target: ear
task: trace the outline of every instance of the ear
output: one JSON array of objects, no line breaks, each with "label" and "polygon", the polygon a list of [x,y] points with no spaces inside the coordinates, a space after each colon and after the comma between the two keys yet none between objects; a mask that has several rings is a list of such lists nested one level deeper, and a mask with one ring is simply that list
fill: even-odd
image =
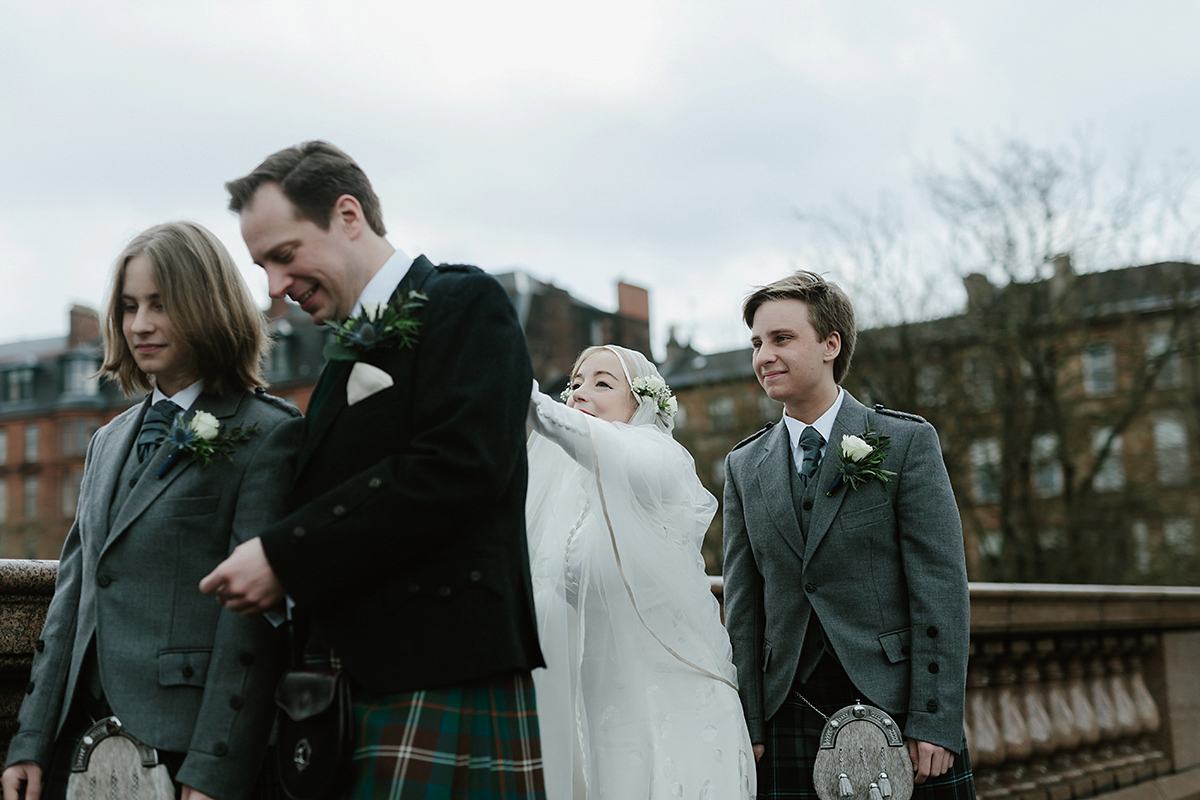
[{"label": "ear", "polygon": [[832,331],[824,341],[823,361],[828,363],[834,361],[840,353],[841,349],[841,339],[839,331]]},{"label": "ear", "polygon": [[331,214],[331,225],[336,226],[344,232],[351,239],[357,239],[367,227],[364,212],[357,198],[349,194],[343,194],[335,200]]}]

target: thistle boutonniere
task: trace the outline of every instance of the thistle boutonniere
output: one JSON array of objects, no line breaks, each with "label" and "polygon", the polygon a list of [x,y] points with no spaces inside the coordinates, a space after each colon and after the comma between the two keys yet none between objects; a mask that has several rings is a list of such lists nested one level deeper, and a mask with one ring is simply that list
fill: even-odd
[{"label": "thistle boutonniere", "polygon": [[165,439],[174,449],[157,473],[157,478],[162,478],[183,454],[187,454],[202,470],[218,457],[222,457],[233,464],[233,444],[247,440],[259,431],[258,425],[238,426],[226,431],[220,431],[220,421],[209,412],[197,411],[188,424],[181,423],[182,415],[177,416]]},{"label": "thistle boutonniere", "polygon": [[870,478],[874,478],[884,483],[889,483],[897,473],[881,468],[890,447],[889,437],[872,430],[869,425],[861,436],[844,435],[838,453],[837,477],[827,492],[827,496],[831,496],[843,483],[849,484],[852,489],[856,489]]},{"label": "thistle boutonniere", "polygon": [[420,322],[413,317],[413,312],[429,298],[418,291],[410,291],[403,295],[399,295],[387,304],[373,303],[363,303],[360,313],[342,322],[326,321],[325,325],[334,331],[334,340],[324,345],[323,354],[328,361],[357,361],[371,351],[414,346]]}]

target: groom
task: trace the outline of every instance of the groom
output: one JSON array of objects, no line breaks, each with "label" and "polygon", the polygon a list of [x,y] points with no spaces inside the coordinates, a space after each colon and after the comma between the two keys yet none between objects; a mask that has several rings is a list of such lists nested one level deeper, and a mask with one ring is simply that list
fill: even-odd
[{"label": "groom", "polygon": [[226,184],[250,255],[265,271],[272,297],[290,296],[317,323],[346,321],[379,304],[397,304],[419,291],[422,305],[409,313],[417,325],[413,339],[370,348],[371,336],[350,347],[353,359],[330,361],[315,388],[286,516],[239,547],[200,584],[227,607],[249,615],[274,608],[288,595],[336,655],[351,679],[356,731],[353,797],[422,798],[468,784],[516,798],[543,798],[541,758],[530,670],[544,665],[538,646],[524,524],[527,471],[524,428],[532,376],[529,354],[512,305],[498,282],[475,267],[433,264],[423,256],[411,259],[388,243],[378,199],[363,171],[349,156],[330,144],[314,140],[273,154],[249,175]]},{"label": "groom", "polygon": [[[759,798],[816,797],[811,772],[825,716],[859,700],[882,707],[901,724],[914,765],[918,799],[974,797],[974,790],[962,727],[969,631],[967,576],[959,517],[934,428],[919,417],[881,408],[867,409],[838,385],[849,369],[856,338],[853,306],[842,290],[814,273],[802,271],[753,292],[744,303],[744,320],[750,329],[755,373],[768,396],[784,405],[783,424],[771,425],[736,446],[726,459],[724,500],[725,610],[745,715],[758,764]],[[843,436],[864,438],[876,452],[859,462],[842,455]],[[859,470],[853,483],[845,478],[844,461]]]}]

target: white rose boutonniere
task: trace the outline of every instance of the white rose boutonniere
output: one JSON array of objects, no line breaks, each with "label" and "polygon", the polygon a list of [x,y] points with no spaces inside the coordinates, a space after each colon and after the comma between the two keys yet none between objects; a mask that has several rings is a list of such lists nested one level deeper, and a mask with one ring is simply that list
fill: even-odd
[{"label": "white rose boutonniere", "polygon": [[219,430],[219,422],[217,418],[208,412],[202,411],[197,411],[190,424],[191,429],[197,438],[206,442],[214,440],[218,436]]},{"label": "white rose boutonniere", "polygon": [[174,449],[157,473],[157,478],[162,478],[170,469],[182,454],[187,454],[203,470],[216,458],[222,457],[233,464],[233,444],[247,440],[259,430],[258,425],[238,426],[222,433],[220,427],[220,421],[211,413],[198,410],[187,424],[181,423],[182,416],[177,417],[165,439]]},{"label": "white rose boutonniere", "polygon": [[890,482],[896,473],[882,468],[890,446],[890,438],[872,430],[869,425],[861,436],[844,435],[838,452],[839,462],[837,468],[837,476],[827,492],[827,496],[831,496],[843,483],[849,484],[852,489],[856,489],[869,479],[874,478],[884,483]]}]

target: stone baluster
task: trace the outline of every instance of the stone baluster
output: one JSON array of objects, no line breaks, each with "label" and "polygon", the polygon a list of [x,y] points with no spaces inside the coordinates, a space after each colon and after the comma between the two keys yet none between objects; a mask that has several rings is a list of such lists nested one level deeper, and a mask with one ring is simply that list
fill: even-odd
[{"label": "stone baluster", "polygon": [[978,794],[989,799],[1009,797],[1010,792],[1000,784],[998,769],[1005,759],[1005,749],[994,711],[995,707],[991,678],[991,663],[996,654],[1004,650],[999,642],[987,642],[983,644],[972,642],[968,667],[965,722],[969,737],[970,756],[975,773]]},{"label": "stone baluster", "polygon": [[1088,695],[1094,709],[1101,738],[1094,752],[1098,768],[1095,774],[1097,792],[1106,792],[1116,787],[1116,755],[1115,745],[1121,734],[1117,720],[1116,709],[1107,680],[1106,656],[1103,644],[1095,639],[1089,639],[1083,644],[1087,655],[1085,664],[1087,673],[1086,683]]},{"label": "stone baluster", "polygon": [[1051,722],[1056,748],[1053,768],[1073,796],[1080,797],[1090,793],[1092,786],[1091,778],[1076,762],[1079,748],[1083,740],[1082,732],[1073,713],[1063,666],[1061,643],[1056,643],[1055,651],[1043,662],[1042,671],[1046,694],[1046,703]]},{"label": "stone baluster", "polygon": [[1063,643],[1064,649],[1070,654],[1066,662],[1067,685],[1066,690],[1080,743],[1074,757],[1075,764],[1085,773],[1077,796],[1083,796],[1094,793],[1096,788],[1095,776],[1103,770],[1103,766],[1096,761],[1095,746],[1100,742],[1100,730],[1085,682],[1086,674],[1079,641],[1067,638]]},{"label": "stone baluster", "polygon": [[1138,779],[1142,780],[1155,775],[1167,774],[1171,769],[1170,759],[1153,745],[1153,738],[1162,726],[1161,717],[1157,702],[1149,690],[1144,677],[1143,654],[1151,654],[1160,646],[1159,637],[1153,634],[1147,634],[1138,638],[1126,656],[1126,674],[1130,692],[1141,726],[1141,733],[1135,749],[1146,757],[1138,769]]},{"label": "stone baluster", "polygon": [[1058,746],[1047,705],[1040,660],[1053,651],[1053,640],[1043,639],[1034,643],[1033,652],[1021,663],[1018,690],[1020,707],[1028,729],[1031,748],[1030,778],[1045,792],[1050,800],[1070,800],[1071,794],[1069,786],[1064,785],[1063,778],[1051,769],[1051,757]]},{"label": "stone baluster", "polygon": [[1141,732],[1142,724],[1127,686],[1125,662],[1120,653],[1116,651],[1116,647],[1111,647],[1105,660],[1108,690],[1112,697],[1119,736],[1116,749],[1117,756],[1113,763],[1116,771],[1116,781],[1118,786],[1130,785],[1137,781],[1138,767],[1144,759],[1143,755],[1136,752],[1136,738]]},{"label": "stone baluster", "polygon": [[1008,651],[998,662],[994,670],[996,686],[996,711],[1006,755],[1003,767],[1005,783],[1014,794],[1026,796],[1038,791],[1037,784],[1029,780],[1033,747],[1028,724],[1024,716],[1017,690],[1018,678],[1017,662],[1029,654],[1031,648],[1029,642],[1024,640],[1010,641]]}]

